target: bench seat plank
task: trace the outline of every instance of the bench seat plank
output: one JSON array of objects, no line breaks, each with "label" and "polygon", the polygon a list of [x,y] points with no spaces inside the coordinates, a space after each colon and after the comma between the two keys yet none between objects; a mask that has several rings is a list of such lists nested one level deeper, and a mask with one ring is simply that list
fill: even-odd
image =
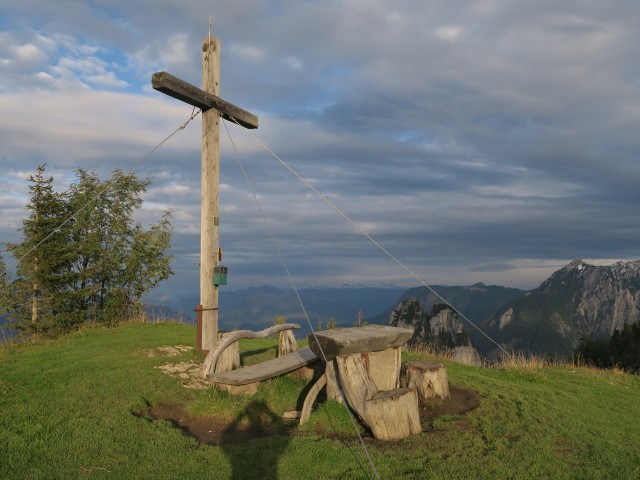
[{"label": "bench seat plank", "polygon": [[319,359],[308,346],[299,350],[274,359],[250,366],[242,367],[238,369],[224,372],[220,372],[207,375],[207,379],[211,382],[238,386],[261,381],[287,373],[307,365]]}]

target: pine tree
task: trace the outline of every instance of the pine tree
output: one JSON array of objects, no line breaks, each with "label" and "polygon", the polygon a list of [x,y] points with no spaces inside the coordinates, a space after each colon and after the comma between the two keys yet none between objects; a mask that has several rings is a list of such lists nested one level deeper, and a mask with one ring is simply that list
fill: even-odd
[{"label": "pine tree", "polygon": [[54,334],[68,332],[84,322],[98,322],[110,324],[139,315],[142,309],[141,297],[172,274],[170,264],[172,257],[166,254],[171,245],[171,213],[166,211],[159,223],[146,230],[133,221],[133,214],[142,204],[142,196],[150,182],[116,169],[108,181],[102,182],[95,173],[80,169],[76,171],[76,179],[67,191],[60,194],[53,192],[52,178],[44,178],[45,166],[40,166],[35,177],[29,177],[31,198],[27,208],[31,213],[23,223],[23,242],[9,245],[9,249],[18,260],[17,277],[12,283],[13,291],[9,308],[10,318],[17,328],[24,331]]},{"label": "pine tree", "polygon": [[617,328],[613,334],[609,345],[614,365],[633,372],[640,372],[640,321],[632,324],[625,323],[621,332]]},{"label": "pine tree", "polygon": [[54,295],[57,290],[58,277],[65,269],[65,254],[66,246],[58,229],[62,221],[64,210],[64,198],[53,191],[53,177],[44,177],[46,165],[37,166],[36,174],[28,177],[30,198],[26,208],[30,213],[19,230],[23,236],[23,242],[6,244],[10,252],[19,260],[17,268],[17,277],[12,283],[12,294],[9,303],[10,316],[17,329],[32,332],[48,332],[55,329],[56,308]]},{"label": "pine tree", "polygon": [[4,317],[8,311],[9,302],[11,297],[10,288],[10,282],[7,270],[6,264],[3,258],[0,254],[0,317]]}]

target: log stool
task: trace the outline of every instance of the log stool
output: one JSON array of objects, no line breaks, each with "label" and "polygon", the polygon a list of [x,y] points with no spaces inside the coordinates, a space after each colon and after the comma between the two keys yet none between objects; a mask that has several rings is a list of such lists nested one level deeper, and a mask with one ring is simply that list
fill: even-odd
[{"label": "log stool", "polygon": [[436,360],[403,361],[400,376],[400,386],[416,389],[420,405],[424,406],[428,403],[428,399],[435,398],[445,399],[450,397],[447,372],[443,363]]}]

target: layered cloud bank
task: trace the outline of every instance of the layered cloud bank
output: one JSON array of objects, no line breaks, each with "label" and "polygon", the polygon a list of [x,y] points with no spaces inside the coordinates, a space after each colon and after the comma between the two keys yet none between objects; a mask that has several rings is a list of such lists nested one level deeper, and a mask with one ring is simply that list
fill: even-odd
[{"label": "layered cloud bank", "polygon": [[[236,2],[212,6],[208,2],[188,1],[178,8],[167,2],[111,2],[109,9],[96,1],[44,3],[27,0],[4,8],[0,26],[0,86],[1,238],[13,241],[24,214],[27,175],[45,161],[62,188],[77,166],[103,172],[132,165],[191,115],[191,108],[150,89],[151,72],[165,70],[197,85],[200,78],[200,44],[214,15],[212,32],[223,41],[221,96],[261,116],[257,136],[351,217],[431,284],[469,284],[479,281],[532,288],[560,266],[577,257],[600,260],[636,258],[640,226],[638,210],[640,175],[640,72],[635,51],[640,35],[635,25],[640,9],[634,2],[577,2],[481,1],[444,3],[415,1]],[[229,125],[233,141],[296,278],[303,284],[331,284],[340,282],[413,284],[411,279],[303,186],[238,127]],[[163,207],[175,210],[176,276],[168,291],[197,291],[199,211],[199,121],[194,121],[136,169],[153,180],[140,221],[153,222]],[[234,146],[222,129],[221,235],[232,287],[287,281],[235,159]]]}]

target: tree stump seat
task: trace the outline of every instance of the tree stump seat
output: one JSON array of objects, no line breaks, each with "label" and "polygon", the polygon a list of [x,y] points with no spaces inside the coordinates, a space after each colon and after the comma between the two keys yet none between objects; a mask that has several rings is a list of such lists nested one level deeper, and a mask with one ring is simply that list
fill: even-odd
[{"label": "tree stump seat", "polygon": [[401,386],[415,389],[417,393],[419,402],[422,406],[427,405],[430,399],[439,398],[443,400],[450,397],[447,372],[446,368],[442,362],[437,360],[420,360],[416,361],[407,361],[402,363],[400,379]]}]

